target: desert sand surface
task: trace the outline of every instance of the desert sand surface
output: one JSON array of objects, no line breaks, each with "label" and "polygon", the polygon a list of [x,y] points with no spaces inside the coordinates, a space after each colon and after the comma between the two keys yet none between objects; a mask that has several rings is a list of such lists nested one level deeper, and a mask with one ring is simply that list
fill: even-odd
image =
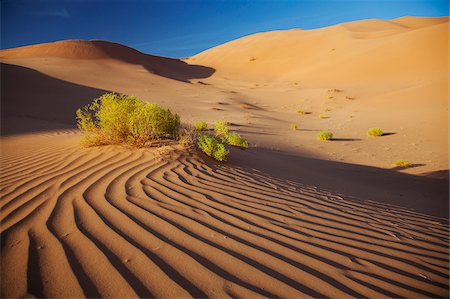
[{"label": "desert sand surface", "polygon": [[[0,175],[1,297],[164,297],[169,298],[342,297],[449,297],[448,108],[448,18],[406,17],[392,20],[364,20],[311,30],[298,29],[260,33],[241,38],[184,59],[173,59],[145,54],[123,45],[102,41],[63,41],[0,51],[1,69],[1,171]],[[180,115],[183,122],[227,120],[233,129],[251,142],[249,150],[232,149],[227,163],[218,163],[201,154],[171,142],[159,148],[132,148],[123,146],[79,147],[80,132],[76,129],[75,110],[110,91],[134,95],[169,108]],[[317,132],[329,129],[336,137],[330,142],[317,141]],[[375,138],[365,135],[369,127],[378,127],[388,134]],[[399,169],[391,164],[401,158],[412,162],[414,167]],[[298,130],[289,130],[292,123],[298,124]]]}]

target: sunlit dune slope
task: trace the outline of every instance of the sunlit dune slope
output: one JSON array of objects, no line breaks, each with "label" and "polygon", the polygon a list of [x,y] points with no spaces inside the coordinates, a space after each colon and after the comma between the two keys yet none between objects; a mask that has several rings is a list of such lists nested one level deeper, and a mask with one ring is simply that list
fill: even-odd
[{"label": "sunlit dune slope", "polygon": [[329,82],[345,84],[363,82],[371,83],[395,79],[408,80],[417,80],[425,76],[446,76],[448,48],[448,17],[443,18],[403,18],[387,21],[377,19],[352,22],[313,30],[301,30],[297,29],[259,33],[235,40],[205,51],[192,57],[188,61],[210,66],[218,70],[215,75],[236,79],[267,81],[294,81],[311,82],[323,84]]}]

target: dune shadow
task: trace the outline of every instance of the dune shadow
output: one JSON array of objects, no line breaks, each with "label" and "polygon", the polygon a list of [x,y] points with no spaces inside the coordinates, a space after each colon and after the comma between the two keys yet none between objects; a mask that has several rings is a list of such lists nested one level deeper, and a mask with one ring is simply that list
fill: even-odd
[{"label": "dune shadow", "polygon": [[282,180],[289,180],[316,187],[337,194],[344,194],[348,197],[366,201],[368,200],[414,210],[418,212],[448,219],[449,215],[449,181],[445,179],[414,175],[388,169],[324,160],[296,155],[290,153],[265,149],[251,149],[244,151],[237,151],[230,154],[229,164],[239,168],[244,168],[248,171],[258,170]]},{"label": "dune shadow", "polygon": [[79,108],[89,103],[95,98],[110,91],[101,89],[94,88],[72,83],[51,77],[32,69],[15,65],[0,63],[1,81],[1,135],[6,135],[24,133],[46,130],[69,128],[76,128],[76,123],[75,112]]},{"label": "dune shadow", "polygon": [[133,64],[141,65],[151,73],[171,79],[184,82],[190,83],[189,79],[200,79],[210,77],[215,71],[215,69],[207,66],[189,64],[181,59],[170,58],[146,54],[129,47],[115,43],[103,41],[91,41],[96,47],[100,49],[110,57]]}]

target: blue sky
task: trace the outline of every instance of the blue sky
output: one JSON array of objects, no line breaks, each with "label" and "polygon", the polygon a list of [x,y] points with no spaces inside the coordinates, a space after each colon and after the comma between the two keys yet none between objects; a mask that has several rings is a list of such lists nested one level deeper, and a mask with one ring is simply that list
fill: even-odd
[{"label": "blue sky", "polygon": [[361,0],[307,1],[295,0],[255,0],[251,1],[237,0],[219,1],[145,0],[1,0],[1,49],[38,43],[69,39],[99,39],[113,41],[128,45],[146,53],[172,57],[187,57],[209,48],[252,33],[281,29],[301,28],[308,29],[327,26],[349,21],[372,18],[391,19],[407,15],[418,16],[445,16],[449,14],[449,2],[445,0],[397,0],[393,1]]}]

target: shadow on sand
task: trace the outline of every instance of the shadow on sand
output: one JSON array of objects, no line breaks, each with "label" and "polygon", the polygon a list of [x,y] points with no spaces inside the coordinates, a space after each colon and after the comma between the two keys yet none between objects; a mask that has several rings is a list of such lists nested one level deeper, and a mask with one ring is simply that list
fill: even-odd
[{"label": "shadow on sand", "polygon": [[95,98],[110,91],[106,90],[98,89],[72,83],[51,77],[29,68],[2,63],[0,67],[1,75],[1,135],[5,135],[57,129],[72,128],[76,127],[75,111],[79,108],[89,103]]},{"label": "shadow on sand", "polygon": [[198,65],[192,65],[187,63],[180,59],[177,59],[145,54],[134,49],[120,44],[104,41],[91,41],[94,45],[109,56],[109,57],[133,64],[141,65],[150,72],[167,78],[190,83],[189,79],[200,79],[210,77],[215,71],[215,69],[209,67]]},{"label": "shadow on sand", "polygon": [[244,168],[248,171],[257,170],[282,180],[289,180],[316,187],[337,194],[343,194],[348,198],[353,198],[359,200],[369,200],[410,209],[426,214],[449,219],[449,182],[441,176],[421,176],[408,174],[393,170],[339,162],[330,161],[298,156],[293,154],[265,149],[252,149],[245,151],[232,149],[229,162],[233,167]]}]

